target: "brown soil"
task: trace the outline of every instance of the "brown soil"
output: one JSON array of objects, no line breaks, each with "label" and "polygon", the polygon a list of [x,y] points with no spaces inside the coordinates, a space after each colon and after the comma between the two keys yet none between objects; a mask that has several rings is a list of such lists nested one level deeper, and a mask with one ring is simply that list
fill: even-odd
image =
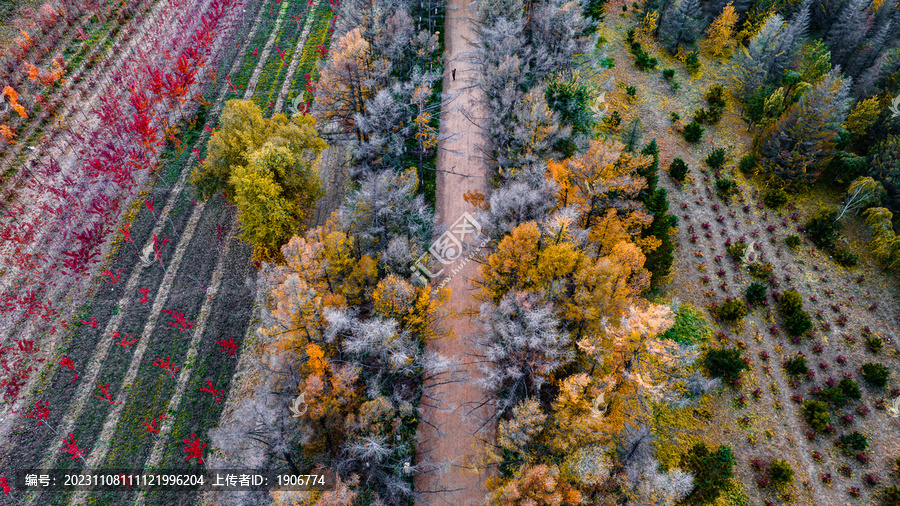
[{"label": "brown soil", "polygon": [[[433,350],[449,358],[459,368],[454,372],[455,382],[439,386],[431,382],[426,383],[427,395],[434,400],[424,403],[418,438],[418,461],[434,463],[434,467],[422,470],[415,481],[419,504],[445,504],[459,506],[485,503],[488,492],[485,485],[488,473],[474,465],[482,441],[494,441],[494,422],[484,424],[491,416],[489,404],[475,410],[486,395],[476,383],[480,374],[471,356],[471,340],[478,327],[469,315],[475,306],[473,279],[477,274],[477,262],[469,261],[446,284],[453,291],[447,307],[453,314],[442,324],[451,330],[448,336],[428,343]],[[453,0],[448,3],[445,31],[445,69],[441,118],[436,201],[438,225],[451,225],[466,212],[474,214],[474,208],[463,200],[463,193],[472,190],[487,193],[487,167],[479,155],[478,147],[483,144],[482,133],[472,119],[485,117],[482,90],[476,86],[476,67],[469,57],[474,34],[468,8],[469,0]],[[437,285],[445,279],[436,279],[432,282]]]}]

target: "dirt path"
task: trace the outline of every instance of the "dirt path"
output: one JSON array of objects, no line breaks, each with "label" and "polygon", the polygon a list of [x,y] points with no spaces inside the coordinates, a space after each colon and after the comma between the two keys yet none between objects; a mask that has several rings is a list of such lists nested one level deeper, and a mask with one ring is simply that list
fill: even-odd
[{"label": "dirt path", "polygon": [[[457,376],[460,381],[437,387],[425,383],[431,397],[438,399],[433,406],[423,405],[423,421],[419,430],[418,462],[434,462],[438,466],[417,476],[415,484],[419,497],[416,503],[459,506],[485,503],[486,497],[486,472],[473,470],[472,462],[481,439],[493,440],[494,428],[492,423],[478,430],[490,413],[485,410],[471,411],[485,394],[474,382],[480,375],[470,356],[471,337],[478,327],[466,313],[475,306],[472,281],[477,272],[477,264],[472,261],[466,263],[461,259],[444,269],[446,276],[456,267],[462,267],[448,281],[447,285],[452,291],[448,307],[454,314],[444,323],[453,331],[451,337],[430,342],[429,346],[458,364]],[[436,209],[439,224],[449,227],[467,212],[472,213],[475,209],[462,199],[465,192],[471,190],[487,193],[487,167],[479,155],[478,146],[483,144],[478,119],[486,115],[483,92],[475,86],[477,76],[474,64],[470,61],[471,43],[475,36],[468,8],[469,0],[452,0],[448,3],[445,31],[445,67],[440,133],[441,142],[437,160],[437,178]],[[443,277],[432,280],[434,285],[443,282]],[[470,244],[476,241],[474,235],[469,235]],[[455,68],[455,81],[451,75]]]}]

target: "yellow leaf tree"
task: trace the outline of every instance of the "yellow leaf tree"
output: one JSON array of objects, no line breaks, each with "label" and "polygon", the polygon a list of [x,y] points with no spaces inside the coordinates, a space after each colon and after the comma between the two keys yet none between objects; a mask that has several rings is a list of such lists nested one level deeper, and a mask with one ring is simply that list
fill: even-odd
[{"label": "yellow leaf tree", "polygon": [[704,41],[706,49],[710,53],[715,56],[730,56],[732,50],[736,45],[735,34],[734,30],[739,17],[730,1],[724,8],[722,12],[713,22],[707,30],[707,35]]},{"label": "yellow leaf tree", "polygon": [[326,123],[334,122],[347,132],[354,132],[359,140],[363,140],[363,135],[356,127],[356,115],[365,112],[365,102],[373,93],[371,86],[371,79],[377,65],[381,65],[376,60],[369,43],[363,36],[361,28],[357,27],[345,34],[333,44],[330,60],[322,70],[317,87],[316,105],[313,111],[317,118]]},{"label": "yellow leaf tree", "polygon": [[318,157],[327,145],[318,135],[314,127],[315,120],[309,115],[296,115],[291,118],[279,113],[271,118],[264,118],[259,107],[251,101],[239,100],[228,100],[225,105],[220,120],[221,129],[207,142],[207,156],[202,165],[191,175],[191,182],[196,185],[200,198],[207,199],[223,191],[230,195],[236,190],[230,181],[232,173],[236,168],[247,164],[254,153],[268,143],[275,146],[287,148],[293,155],[293,164],[273,166],[275,179],[284,189],[288,199],[292,198],[295,192],[318,184],[313,168]]},{"label": "yellow leaf tree", "polygon": [[858,102],[854,108],[853,108],[842,126],[853,136],[858,138],[865,134],[866,130],[875,122],[882,109],[880,102],[877,96]]}]

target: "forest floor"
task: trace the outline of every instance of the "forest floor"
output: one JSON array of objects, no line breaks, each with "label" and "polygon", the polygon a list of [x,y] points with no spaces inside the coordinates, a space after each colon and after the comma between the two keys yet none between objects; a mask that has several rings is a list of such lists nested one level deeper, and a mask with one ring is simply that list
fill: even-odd
[{"label": "forest floor", "polygon": [[[749,152],[753,137],[732,98],[719,124],[706,126],[702,140],[694,145],[685,142],[668,115],[676,111],[686,125],[696,109],[707,106],[703,94],[716,82],[727,86],[727,64],[701,56],[702,74],[696,78],[649,37],[638,38],[644,49],[661,62],[653,72],[636,70],[624,40],[627,29],[638,24],[631,11],[621,14],[621,1],[612,3],[600,32],[607,40],[607,56],[614,58],[613,81],[637,87],[637,97],[630,102],[622,86],[606,94],[610,114],[616,110],[622,115],[622,130],[639,116],[643,132],[642,146],[655,138],[660,148],[660,185],[669,191],[670,213],[679,216],[676,256],[670,281],[654,301],[689,303],[701,310],[728,297],[744,299],[744,289],[753,280],[744,266],[731,260],[726,251],[726,240],[747,240],[754,259],[773,263],[775,284],[769,288],[769,306],[749,312],[742,325],[731,327],[714,323],[716,347],[740,347],[752,365],[739,388],[726,387],[698,408],[685,410],[683,419],[673,422],[670,437],[661,434],[658,442],[662,464],[677,465],[677,457],[696,441],[732,446],[736,460],[735,476],[743,485],[750,503],[844,505],[856,500],[861,504],[874,502],[876,488],[864,482],[866,474],[876,475],[883,484],[890,481],[892,462],[900,453],[900,443],[894,435],[898,422],[876,406],[900,393],[889,390],[867,386],[858,371],[864,362],[880,362],[897,371],[900,309],[896,276],[884,273],[866,247],[870,237],[860,217],[846,217],[842,226],[849,248],[861,256],[858,267],[842,268],[806,239],[800,228],[821,204],[839,204],[843,195],[820,185],[793,197],[784,209],[767,209],[761,205],[762,183],[733,169],[740,157]],[[800,405],[812,386],[825,387],[828,380],[844,376],[859,382],[863,399],[831,415],[835,433],[807,436]],[[815,325],[812,337],[793,345],[777,322],[772,292],[798,290]],[[702,161],[714,148],[725,148],[730,157],[722,176],[736,179],[740,191],[727,202],[714,195],[714,176]],[[786,459],[796,472],[793,484],[780,490],[756,483],[765,473],[750,466],[750,460]],[[868,437],[870,463],[864,464],[833,445],[838,435],[859,431]],[[800,352],[806,356],[813,377],[791,382],[780,363]],[[686,161],[692,173],[683,186],[671,179],[665,171],[676,155]],[[884,340],[885,347],[877,356],[865,348],[865,328]],[[660,73],[664,68],[673,68],[681,89],[673,91]],[[792,233],[802,237],[802,244],[793,252],[783,241]]]},{"label": "forest floor", "polygon": [[[477,262],[461,257],[453,264],[444,267],[448,274],[431,282],[436,285],[445,281],[452,292],[447,307],[451,314],[441,325],[450,331],[428,343],[433,350],[449,358],[458,368],[454,373],[455,381],[441,385],[426,381],[426,393],[431,400],[422,404],[423,423],[419,425],[418,463],[431,462],[436,467],[416,477],[417,503],[461,506],[484,503],[488,492],[484,485],[488,474],[473,464],[478,459],[480,440],[494,441],[494,424],[489,405],[481,405],[486,393],[476,384],[480,374],[471,354],[471,340],[478,327],[471,317],[476,307],[473,280],[477,273]],[[447,233],[457,231],[452,225],[466,213],[474,214],[474,208],[463,199],[464,192],[473,190],[487,194],[487,166],[479,155],[483,141],[478,119],[486,116],[483,92],[477,85],[478,77],[475,64],[470,58],[471,42],[475,36],[469,13],[469,0],[452,0],[448,3],[444,38],[445,42],[443,91],[437,171],[436,210],[439,228],[452,227]],[[475,235],[468,235],[470,249],[482,240]]]}]

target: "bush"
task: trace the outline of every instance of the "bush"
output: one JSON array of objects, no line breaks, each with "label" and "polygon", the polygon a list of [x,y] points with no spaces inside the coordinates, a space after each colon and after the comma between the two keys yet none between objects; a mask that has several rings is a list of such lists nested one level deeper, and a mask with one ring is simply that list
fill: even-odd
[{"label": "bush", "polygon": [[842,450],[846,454],[851,455],[861,451],[867,450],[869,446],[868,444],[867,437],[858,432],[854,431],[854,432],[840,436],[838,440]]},{"label": "bush", "polygon": [[795,249],[800,246],[801,240],[799,236],[795,235],[790,235],[785,238],[785,244],[792,249]]},{"label": "bush", "polygon": [[733,180],[725,178],[718,178],[715,183],[717,196],[718,196],[724,200],[729,201],[731,196],[737,191],[737,183]]},{"label": "bush", "polygon": [[726,247],[726,250],[729,255],[736,263],[741,261],[748,246],[746,243],[738,242]]},{"label": "bush", "polygon": [[707,109],[700,108],[695,111],[693,117],[694,120],[700,123],[709,124],[715,124],[721,119],[722,109],[718,107],[711,107]]},{"label": "bush", "polygon": [[806,375],[809,371],[805,357],[799,355],[786,361],[784,367],[787,374],[792,377],[801,376]]},{"label": "bush", "polygon": [[727,157],[725,149],[721,148],[717,148],[710,152],[708,156],[706,157],[705,162],[708,166],[714,170],[721,169],[725,164]]},{"label": "bush", "polygon": [[883,340],[876,336],[866,337],[866,344],[868,349],[874,354],[878,354],[883,346]]},{"label": "bush", "polygon": [[673,79],[675,73],[674,69],[663,69],[662,74],[663,78],[668,81]]},{"label": "bush", "polygon": [[882,490],[880,494],[880,502],[881,506],[900,506],[900,487],[894,486],[889,486]]},{"label": "bush", "polygon": [[626,39],[630,49],[630,51],[635,57],[635,66],[641,70],[650,70],[655,68],[658,64],[658,60],[642,49],[641,43],[634,41],[634,33],[633,35],[629,29]]},{"label": "bush", "polygon": [[799,311],[784,318],[784,326],[789,335],[796,337],[805,335],[813,328],[813,324],[809,315],[806,311]]},{"label": "bush", "polygon": [[760,282],[752,282],[747,288],[745,294],[748,303],[752,306],[762,305],[767,301],[767,286]]},{"label": "bush", "polygon": [[743,156],[740,160],[738,165],[738,169],[743,173],[748,174],[757,167],[757,161],[753,154],[748,154]]},{"label": "bush", "polygon": [[802,300],[802,295],[796,291],[791,290],[783,293],[778,299],[778,308],[782,315],[789,314],[803,309]]},{"label": "bush", "polygon": [[711,503],[717,499],[721,493],[727,488],[733,477],[733,467],[735,463],[733,453],[730,447],[722,445],[713,454],[704,443],[697,443],[681,457],[679,467],[684,470],[693,474],[695,487],[689,498],[690,502],[705,503]]},{"label": "bush", "polygon": [[728,323],[736,323],[742,320],[747,311],[747,305],[742,301],[737,299],[727,298],[725,302],[721,305],[713,308],[713,312],[716,317]]},{"label": "bush", "polygon": [[703,364],[711,376],[721,378],[730,383],[736,382],[740,376],[741,371],[749,369],[749,367],[743,358],[739,349],[709,349],[706,353],[703,360]]},{"label": "bush", "polygon": [[778,306],[779,312],[782,317],[785,328],[790,336],[801,336],[812,330],[813,325],[808,313],[803,310],[802,296],[797,291],[786,291],[778,300]]},{"label": "bush", "polygon": [[695,74],[699,71],[701,67],[701,63],[698,55],[700,51],[694,51],[689,53],[685,62],[687,68],[691,74]]},{"label": "bush", "polygon": [[784,460],[775,460],[770,464],[769,469],[770,476],[773,482],[776,486],[787,485],[793,481],[794,471],[790,465]]},{"label": "bush", "polygon": [[726,106],[726,102],[724,94],[724,90],[723,85],[717,84],[713,86],[706,92],[705,97],[708,104],[712,107],[724,108]]},{"label": "bush", "polygon": [[616,131],[621,124],[622,118],[618,111],[613,111],[610,116],[606,116],[601,119],[601,123],[606,131]]},{"label": "bush", "polygon": [[683,182],[685,178],[690,171],[688,165],[679,157],[674,158],[669,167],[669,173],[672,178],[679,182]]},{"label": "bush", "polygon": [[752,262],[747,266],[751,276],[758,279],[769,279],[774,272],[774,266],[769,262]]},{"label": "bush", "polygon": [[684,344],[695,344],[708,339],[712,332],[707,320],[704,316],[702,311],[689,304],[682,304],[675,313],[674,324],[660,336],[662,339],[669,339]]},{"label": "bush", "polygon": [[882,388],[886,386],[890,375],[890,370],[882,364],[876,363],[865,363],[861,369],[863,378],[868,384],[877,388]]},{"label": "bush", "polygon": [[805,400],[803,404],[802,412],[805,420],[811,428],[818,432],[824,432],[830,423],[830,417],[827,403],[820,401],[815,401]]},{"label": "bush", "polygon": [[850,251],[845,248],[836,245],[829,250],[835,262],[844,267],[852,267],[857,265],[859,258],[857,254]]},{"label": "bush", "polygon": [[778,208],[785,205],[789,199],[787,192],[782,188],[775,188],[777,189],[772,189],[763,194],[762,200],[763,204],[770,208]]},{"label": "bush", "polygon": [[838,409],[842,408],[848,404],[851,400],[859,400],[861,397],[861,392],[857,383],[849,378],[843,378],[837,385],[823,389],[817,394],[818,398]]},{"label": "bush", "polygon": [[683,136],[686,141],[692,143],[696,143],[702,138],[704,130],[702,126],[695,120],[685,126]]},{"label": "bush", "polygon": [[820,247],[829,248],[834,246],[838,238],[839,224],[835,221],[838,215],[838,210],[828,207],[824,207],[819,209],[815,215],[805,224],[805,229],[810,238],[813,243]]}]

